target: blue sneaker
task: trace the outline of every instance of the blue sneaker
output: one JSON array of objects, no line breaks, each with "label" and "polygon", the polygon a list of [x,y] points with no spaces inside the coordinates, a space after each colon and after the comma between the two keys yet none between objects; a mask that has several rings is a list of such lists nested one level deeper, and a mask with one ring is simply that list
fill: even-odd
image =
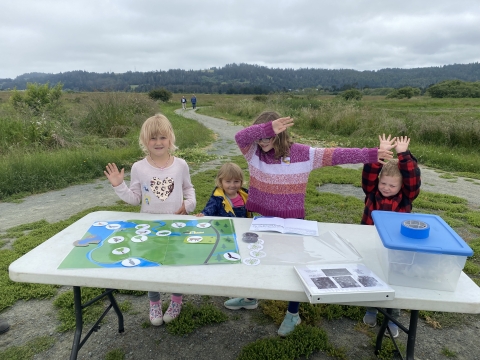
[{"label": "blue sneaker", "polygon": [[398,326],[394,323],[390,321],[389,321],[388,325],[388,329],[385,330],[385,336],[391,337],[390,336],[390,334],[388,330],[389,328],[391,333],[392,338],[397,338],[399,335],[399,331]]},{"label": "blue sneaker", "polygon": [[301,323],[301,321],[300,317],[298,313],[294,314],[291,313],[287,311],[286,315],[278,331],[278,335],[284,337],[286,336],[294,330],[295,326]]},{"label": "blue sneaker", "polygon": [[237,298],[233,298],[224,302],[224,306],[228,309],[234,310],[238,310],[243,308],[251,310],[252,309],[256,309],[258,306],[258,301],[257,299]]}]

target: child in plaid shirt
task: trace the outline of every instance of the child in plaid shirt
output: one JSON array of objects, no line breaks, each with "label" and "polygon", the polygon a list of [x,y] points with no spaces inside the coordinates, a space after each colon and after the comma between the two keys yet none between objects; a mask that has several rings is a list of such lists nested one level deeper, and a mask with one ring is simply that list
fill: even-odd
[{"label": "child in plaid shirt", "polygon": [[[410,138],[406,137],[391,138],[390,134],[387,139],[383,133],[383,136],[379,136],[380,144],[379,149],[389,150],[395,148],[398,159],[388,161],[387,163],[381,162],[364,165],[362,175],[362,188],[365,194],[365,206],[361,224],[369,225],[373,225],[373,220],[371,214],[372,210],[378,210],[410,213],[412,209],[412,202],[418,195],[420,191],[421,180],[416,158],[412,155],[408,149]],[[368,307],[363,322],[371,327],[375,327],[376,323],[377,309]],[[393,337],[398,337],[398,326],[390,320],[388,326]],[[392,313],[395,318],[400,315],[400,309],[392,309]],[[390,335],[387,329],[386,335]]]}]

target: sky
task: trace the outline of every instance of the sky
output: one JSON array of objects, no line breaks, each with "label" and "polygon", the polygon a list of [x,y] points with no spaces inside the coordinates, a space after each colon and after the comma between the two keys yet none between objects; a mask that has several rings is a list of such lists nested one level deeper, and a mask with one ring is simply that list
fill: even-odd
[{"label": "sky", "polygon": [[0,78],[12,78],[30,72],[57,73],[78,70],[101,73],[110,72],[121,73],[129,71],[165,71],[171,69],[200,70],[235,63],[256,64],[273,68],[308,68],[374,70],[386,68],[411,68],[480,62],[480,0],[335,0],[142,0],[3,0],[0,12]]}]

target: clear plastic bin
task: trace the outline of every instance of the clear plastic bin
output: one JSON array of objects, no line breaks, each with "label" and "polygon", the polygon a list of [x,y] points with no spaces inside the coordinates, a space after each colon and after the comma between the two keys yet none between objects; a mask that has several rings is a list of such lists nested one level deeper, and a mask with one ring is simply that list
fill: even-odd
[{"label": "clear plastic bin", "polygon": [[[372,215],[379,237],[377,252],[386,279],[389,284],[428,289],[451,291],[455,291],[459,277],[465,265],[468,256],[473,255],[473,251],[447,223],[437,215],[410,213],[401,213],[386,211],[373,211]],[[414,222],[416,229],[407,228]],[[416,232],[418,231],[429,230],[422,234]],[[418,227],[419,223],[425,226]]]},{"label": "clear plastic bin", "polygon": [[383,271],[388,284],[412,287],[438,290],[455,291],[459,277],[464,267],[467,257],[463,256],[434,254],[410,251],[396,250],[386,248],[379,239],[378,244],[378,256],[381,262]]}]

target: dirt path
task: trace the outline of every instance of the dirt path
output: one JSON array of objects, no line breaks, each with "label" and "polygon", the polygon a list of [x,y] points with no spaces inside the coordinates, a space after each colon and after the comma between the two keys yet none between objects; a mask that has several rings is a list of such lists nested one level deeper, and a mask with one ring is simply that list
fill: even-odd
[{"label": "dirt path", "polygon": [[[257,320],[260,310],[231,312],[223,308],[222,304],[225,298],[213,297],[208,300],[231,316],[231,320],[223,324],[204,327],[187,336],[180,337],[169,335],[164,326],[143,328],[142,323],[148,322],[148,306],[146,296],[137,297],[125,295],[118,295],[119,302],[126,301],[131,303],[133,309],[125,313],[125,333],[117,334],[115,315],[109,314],[99,332],[92,335],[80,352],[79,359],[104,359],[105,354],[112,349],[124,349],[127,359],[166,359],[225,360],[236,359],[242,348],[257,339],[276,336],[277,327],[272,324],[264,325]],[[0,232],[14,226],[43,219],[54,222],[67,218],[85,209],[98,205],[110,205],[118,201],[107,180],[100,179],[89,184],[72,186],[68,188],[28,197],[20,204],[0,203]],[[51,300],[37,301],[18,301],[14,306],[4,311],[0,316],[7,319],[11,325],[10,331],[0,336],[0,349],[21,345],[39,336],[50,336],[56,340],[52,348],[35,356],[35,360],[63,360],[68,358],[73,338],[73,332],[58,334],[55,329],[59,324]],[[416,359],[426,360],[449,359],[440,353],[444,347],[455,353],[457,360],[473,360],[479,358],[480,345],[477,340],[480,323],[479,317],[474,317],[461,327],[435,330],[420,320],[417,336]],[[356,322],[346,319],[331,321],[323,321],[321,327],[325,329],[334,345],[346,349],[348,359],[374,359],[368,337],[355,329]],[[423,169],[423,190],[455,195],[468,199],[472,206],[480,206],[480,186],[459,178],[454,184],[446,179],[439,178],[439,174],[429,169]],[[241,128],[225,121],[198,114],[192,111],[180,111],[184,116],[199,121],[216,132],[219,138],[208,151],[224,157],[240,154],[232,136]],[[324,185],[319,190],[363,197],[359,189],[349,185]],[[197,295],[188,295],[184,298],[198,304],[207,299]],[[314,360],[332,359],[321,352],[310,356]],[[201,168],[218,165],[220,161],[214,161]],[[403,311],[402,320],[407,321],[407,314]],[[401,333],[401,339],[405,341],[405,336]],[[62,287],[61,292],[69,288]]]}]

